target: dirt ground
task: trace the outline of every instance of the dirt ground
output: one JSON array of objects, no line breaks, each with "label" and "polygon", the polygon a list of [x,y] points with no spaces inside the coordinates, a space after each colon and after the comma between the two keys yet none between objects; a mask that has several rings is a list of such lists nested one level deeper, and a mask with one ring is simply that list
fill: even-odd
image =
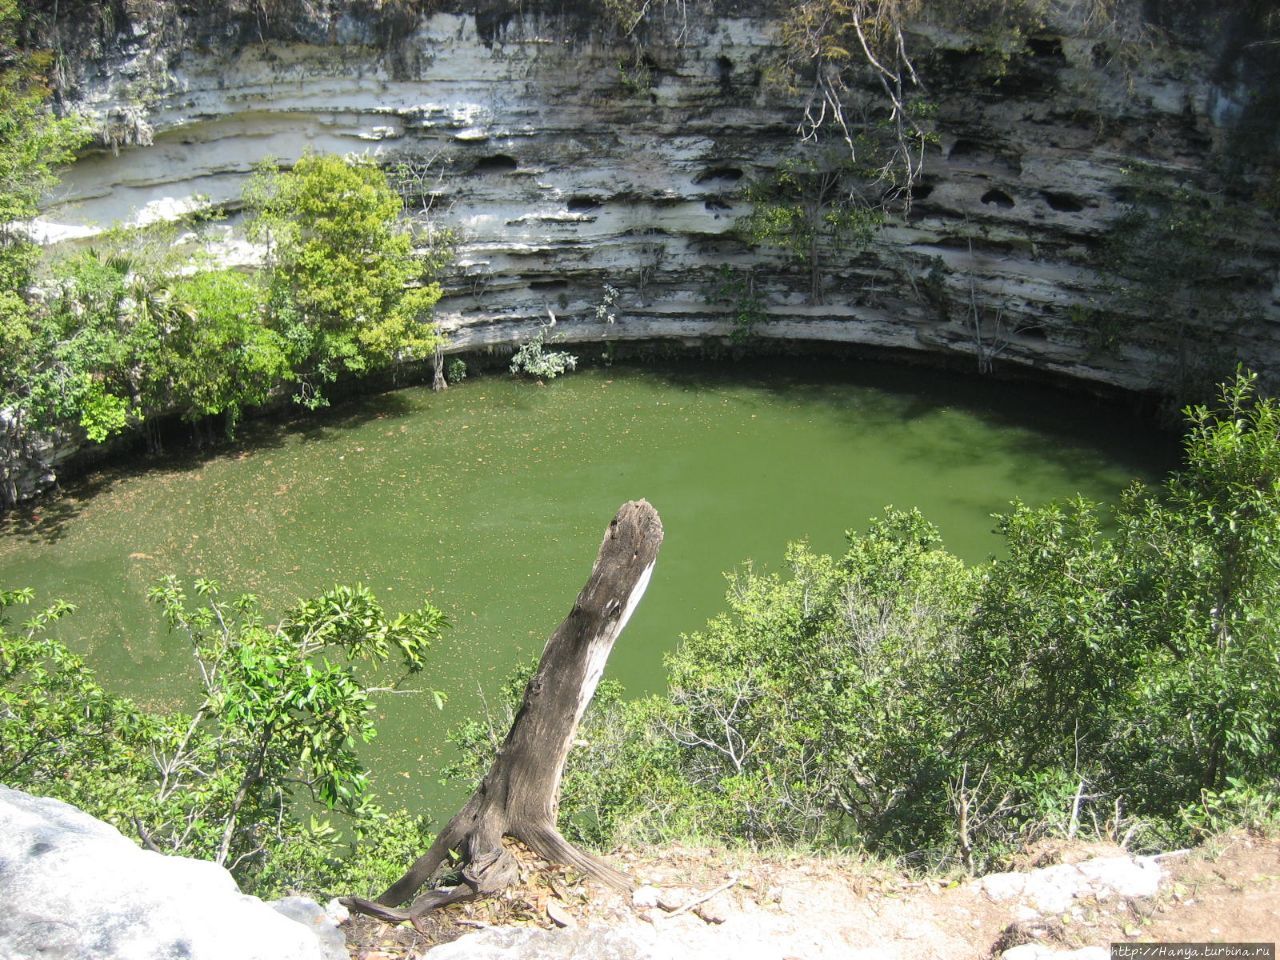
[{"label": "dirt ground", "polygon": [[[1010,947],[1036,941],[1058,951],[1117,943],[1188,941],[1273,942],[1280,940],[1280,841],[1233,833],[1194,851],[1162,855],[1160,891],[1152,897],[1081,896],[1059,915],[1034,917],[1025,902],[993,900],[975,881],[912,879],[878,864],[839,858],[768,858],[728,852],[673,848],[656,855],[624,850],[608,859],[628,872],[641,887],[635,898],[589,884],[570,872],[543,864],[521,850],[522,882],[499,899],[451,907],[433,914],[421,931],[356,917],[346,926],[352,960],[406,960],[430,952],[431,947],[490,926],[644,925],[695,957],[714,945],[715,955],[804,960],[861,957],[960,960],[995,958]],[[1094,844],[1041,849],[1027,859],[1026,870],[1124,854],[1117,848]]]}]

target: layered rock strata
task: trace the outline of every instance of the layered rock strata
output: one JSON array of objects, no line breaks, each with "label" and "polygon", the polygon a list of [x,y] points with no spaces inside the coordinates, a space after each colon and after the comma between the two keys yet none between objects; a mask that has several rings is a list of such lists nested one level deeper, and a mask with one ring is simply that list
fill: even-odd
[{"label": "layered rock strata", "polygon": [[[1271,216],[1216,232],[1229,310],[1189,310],[1190,321],[1169,322],[1155,298],[1108,305],[1108,236],[1135,196],[1134,169],[1142,165],[1170,195],[1184,183],[1212,189],[1213,166],[1255,94],[1247,77],[1224,70],[1225,48],[1191,50],[1149,40],[1116,50],[1083,29],[1046,27],[998,65],[974,34],[920,24],[910,36],[937,133],[909,211],[892,215],[867,249],[826,249],[821,258],[827,302],[808,303],[808,271],[776,250],[748,248],[734,231],[749,207],[741,188],[764,179],[796,148],[802,96],[772,83],[779,49],[776,13],[657,3],[645,39],[617,39],[590,10],[475,4],[472,11],[399,16],[342,3],[301,6],[271,19],[228,0],[183,17],[144,8],[108,27],[66,23],[45,31],[81,53],[66,69],[63,102],[96,117],[105,146],[73,166],[39,226],[49,240],[83,238],[114,222],[142,223],[210,203],[235,206],[253,163],[270,155],[287,162],[308,150],[367,152],[404,169],[408,203],[458,230],[461,242],[439,315],[455,351],[510,346],[554,315],[566,340],[725,337],[737,308],[723,297],[722,270],[750,271],[755,300],[770,318],[753,331],[758,338],[839,342],[954,357],[976,370],[1027,367],[1130,390],[1161,390],[1195,361],[1218,373],[1240,360],[1268,372],[1280,355],[1280,245]],[[1118,331],[1098,338],[1089,318],[1119,309]],[[882,119],[872,79],[852,98]],[[1245,206],[1258,177],[1247,169],[1232,190]],[[224,252],[232,258],[253,259],[232,237]],[[1064,3],[1064,24],[1082,3]]]}]

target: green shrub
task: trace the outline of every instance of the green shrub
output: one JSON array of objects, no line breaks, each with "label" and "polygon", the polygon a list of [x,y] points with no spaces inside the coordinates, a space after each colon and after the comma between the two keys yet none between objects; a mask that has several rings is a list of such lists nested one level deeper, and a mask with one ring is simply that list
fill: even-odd
[{"label": "green shrub", "polygon": [[998,521],[1008,555],[970,568],[940,548],[936,531],[915,512],[890,512],[834,559],[793,544],[785,577],[739,573],[732,578],[727,611],[683,641],[668,662],[670,694],[636,703],[607,702],[587,715],[585,746],[571,755],[563,813],[591,843],[683,837],[793,846],[857,845],[884,853],[980,868],[1031,839],[1084,833],[1143,844],[1181,843],[1231,822],[1272,824],[1280,774],[1280,406],[1255,394],[1255,377],[1242,373],[1222,389],[1219,406],[1189,408],[1185,466],[1154,489],[1135,484],[1110,514],[1081,499],[1035,508],[1017,504]]},{"label": "green shrub", "polygon": [[[253,596],[222,602],[213,583],[197,581],[195,606],[172,578],[152,591],[172,628],[190,643],[203,685],[192,713],[151,713],[105,691],[81,661],[47,631],[72,608],[57,603],[14,631],[7,617],[0,619],[0,778],[15,787],[66,800],[164,852],[209,859],[229,867],[245,888],[268,893],[310,884],[376,886],[403,867],[405,850],[424,840],[425,823],[404,813],[387,814],[374,804],[355,747],[375,734],[369,695],[348,666],[353,658],[381,663],[396,655],[411,671],[421,668],[423,651],[443,631],[444,618],[429,606],[389,618],[364,588],[337,587],[315,599],[299,603],[274,626],[267,626]],[[0,593],[0,612],[31,600],[30,591]],[[322,809],[340,817],[341,830],[317,813]]]},{"label": "green shrub", "polygon": [[565,351],[545,349],[548,339],[548,330],[555,322],[540,326],[538,332],[531,338],[520,345],[513,356],[509,368],[511,374],[524,375],[532,378],[550,380],[569,371],[576,369],[577,357]]},{"label": "green shrub", "polygon": [[404,203],[391,188],[384,173],[369,159],[306,154],[288,172],[266,161],[245,189],[250,236],[268,245],[268,305],[271,323],[287,344],[290,363],[301,384],[300,401],[313,407],[324,402],[320,386],[345,372],[360,373],[400,359],[420,359],[431,355],[439,336],[428,318],[442,290],[425,275],[435,266],[434,257],[418,258],[407,226],[399,219]]}]

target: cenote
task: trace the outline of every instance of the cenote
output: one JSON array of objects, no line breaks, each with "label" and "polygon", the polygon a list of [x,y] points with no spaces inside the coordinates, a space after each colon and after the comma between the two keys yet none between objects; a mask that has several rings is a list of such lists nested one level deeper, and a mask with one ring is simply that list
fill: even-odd
[{"label": "cenote", "polygon": [[1171,463],[1168,441],[1122,411],[1060,393],[905,366],[806,363],[597,368],[542,384],[495,376],[473,378],[439,395],[416,387],[355,401],[296,424],[253,424],[230,451],[99,473],[6,526],[0,542],[0,584],[35,587],[40,600],[62,597],[82,608],[61,630],[113,689],[153,704],[178,706],[191,660],[182,638],[170,636],[144,594],[163,574],[215,578],[228,593],[255,592],[272,612],[336,582],[363,582],[393,611],[430,598],[455,624],[412,686],[442,689],[450,695],[443,713],[424,695],[382,696],[378,739],[368,754],[376,788],[387,801],[448,814],[457,793],[438,784],[444,729],[483,710],[513,666],[535,654],[581,588],[607,523],[623,500],[646,497],[662,514],[667,535],[653,582],[608,666],[632,694],[656,690],[663,683],[662,654],[722,608],[725,572],[749,562],[759,569],[779,569],[787,541],[805,538],[818,550],[838,551],[846,528],[861,528],[887,504],[918,507],[939,526],[951,551],[977,562],[999,548],[991,516],[1015,497],[1035,504],[1077,493],[1108,501],[1135,477],[1152,478]]}]

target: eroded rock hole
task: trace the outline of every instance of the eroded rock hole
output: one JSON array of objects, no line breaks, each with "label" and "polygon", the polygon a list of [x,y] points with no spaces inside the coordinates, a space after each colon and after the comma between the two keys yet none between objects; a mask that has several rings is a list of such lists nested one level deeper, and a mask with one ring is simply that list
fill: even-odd
[{"label": "eroded rock hole", "polygon": [[1055,211],[1072,213],[1082,211],[1085,205],[1081,200],[1068,194],[1050,191],[1042,191],[1042,196],[1046,203]]},{"label": "eroded rock hole", "polygon": [[728,56],[721,55],[716,58],[715,63],[716,78],[720,87],[722,92],[727,92],[732,85],[733,62]]},{"label": "eroded rock hole", "polygon": [[710,211],[727,211],[732,209],[732,205],[721,200],[715,199],[711,199],[704,202],[705,208]]},{"label": "eroded rock hole", "polygon": [[1002,209],[1009,209],[1015,207],[1015,202],[1011,196],[1005,192],[996,188],[992,188],[982,195],[981,202],[987,205],[994,205]]},{"label": "eroded rock hole", "polygon": [[511,156],[499,154],[481,158],[476,162],[471,172],[477,175],[503,174],[513,172],[519,167],[517,161]]},{"label": "eroded rock hole", "polygon": [[1026,38],[1026,47],[1033,57],[1060,66],[1066,66],[1068,62],[1063,49],[1061,38],[1052,36],[1039,36]]},{"label": "eroded rock hole", "polygon": [[600,208],[601,202],[594,198],[587,196],[574,196],[569,199],[567,207],[570,212],[586,212],[596,210]]},{"label": "eroded rock hole", "polygon": [[694,184],[699,185],[716,182],[729,183],[736,182],[742,178],[744,172],[739,168],[727,166],[717,166],[706,169],[695,177]]},{"label": "eroded rock hole", "polygon": [[546,292],[556,292],[565,290],[569,287],[567,281],[559,279],[548,279],[544,280],[531,280],[528,285],[531,290]]}]

